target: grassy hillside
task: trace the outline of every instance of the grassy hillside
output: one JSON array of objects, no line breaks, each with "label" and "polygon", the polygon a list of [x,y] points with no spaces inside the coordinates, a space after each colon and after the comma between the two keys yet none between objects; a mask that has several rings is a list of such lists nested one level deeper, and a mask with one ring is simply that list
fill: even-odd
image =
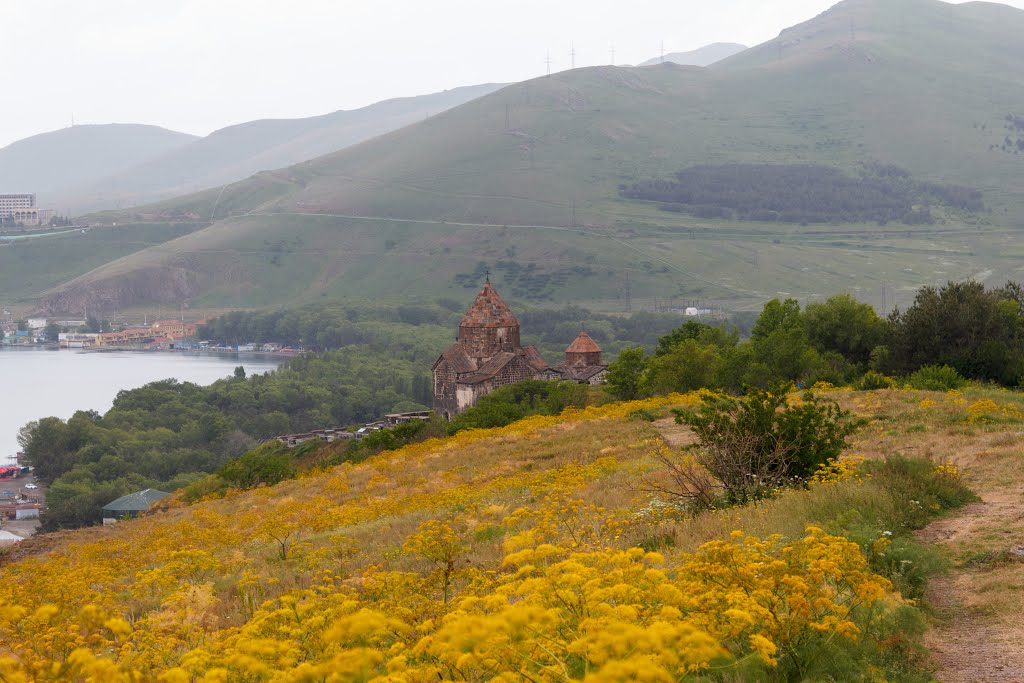
[{"label": "grassy hillside", "polygon": [[463,87],[432,94],[387,100],[358,109],[299,119],[259,120],[228,127],[161,155],[156,155],[117,173],[98,173],[89,177],[89,182],[66,188],[60,193],[60,200],[80,213],[119,206],[133,206],[237,181],[263,170],[280,168],[339,150],[415,122],[494,91],[502,86],[492,84]]},{"label": "grassy hillside", "polygon": [[[850,459],[819,483],[750,506],[690,516],[654,489],[667,475],[660,457],[676,457],[693,436],[670,420],[645,421],[635,415],[664,416],[666,405],[693,406],[695,395],[587,409],[422,443],[280,484],[187,505],[175,500],[142,520],[31,540],[18,546],[2,569],[9,596],[0,603],[0,670],[10,678],[17,672],[112,680],[120,672],[139,671],[139,679],[296,681],[334,675],[364,681],[489,680],[627,680],[625,673],[650,672],[652,680],[865,680],[864,673],[894,681],[929,681],[918,645],[924,623],[920,612],[903,598],[918,599],[944,559],[913,541],[910,533],[964,500],[957,463],[987,491],[1013,478],[1019,454],[1005,432],[1020,429],[1022,405],[1008,395],[973,389],[965,394],[839,391],[828,394],[870,421],[851,449],[868,460]],[[1006,567],[973,565],[997,587],[1012,579]],[[972,550],[999,550],[1014,539],[1004,537]],[[909,452],[922,462],[885,458]]]},{"label": "grassy hillside", "polygon": [[[143,223],[112,226],[86,232],[57,230],[43,236],[24,239],[0,239],[0,302],[22,309],[30,308],[38,293],[65,282],[111,261],[188,234],[204,226],[196,223],[181,222],[177,223]],[[80,314],[83,309],[78,308],[67,311]]]},{"label": "grassy hillside", "polygon": [[[653,306],[654,300],[705,299],[738,309],[778,295],[812,298],[848,288],[878,306],[904,302],[919,285],[960,278],[1005,279],[1020,268],[1017,240],[1024,200],[1019,178],[1024,158],[1014,151],[1024,131],[1009,131],[1007,116],[1024,112],[1024,78],[1012,65],[1023,55],[1024,11],[988,5],[948,5],[930,0],[846,0],[831,11],[710,69],[673,66],[579,69],[516,85],[347,150],[230,186],[126,213],[107,215],[104,220],[169,220],[186,215],[232,217],[201,232],[78,279],[47,300],[52,307],[84,299],[126,273],[155,276],[184,262],[235,262],[240,278],[233,289],[202,268],[189,277],[202,284],[188,295],[239,306],[278,304],[341,292],[399,299],[413,282],[419,292],[446,292],[468,267],[505,258],[554,279],[569,271],[553,288],[539,287],[526,298],[565,302],[579,297],[603,310],[624,310],[627,272],[632,297]],[[982,191],[985,212],[940,211],[935,226],[745,224],[666,213],[654,202],[626,200],[619,189],[632,182],[669,178],[685,167],[731,163],[820,164],[855,176],[866,164],[896,164],[921,182],[966,185]],[[301,238],[310,254],[292,259],[294,267],[256,268],[261,259],[273,259],[276,244]]]},{"label": "grassy hillside", "polygon": [[80,125],[34,136],[18,141],[0,149],[0,192],[36,192],[41,206],[58,209],[69,214],[73,208],[64,203],[58,191],[96,177],[117,173],[154,157],[168,153],[198,139],[194,136],[153,126],[133,124],[110,124],[106,125]]}]

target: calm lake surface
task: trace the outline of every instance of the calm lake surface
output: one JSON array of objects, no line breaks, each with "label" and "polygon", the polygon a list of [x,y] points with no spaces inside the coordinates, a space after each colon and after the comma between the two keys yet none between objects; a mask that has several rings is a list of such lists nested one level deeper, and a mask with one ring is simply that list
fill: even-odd
[{"label": "calm lake surface", "polygon": [[139,387],[150,382],[169,378],[206,385],[233,374],[234,368],[241,364],[249,375],[276,369],[283,359],[249,354],[209,354],[120,352],[102,353],[82,353],[76,350],[2,349],[0,353],[0,462],[5,462],[19,449],[16,438],[18,430],[29,421],[49,416],[68,418],[77,410],[96,410],[102,414],[110,408],[117,393],[122,390]]}]

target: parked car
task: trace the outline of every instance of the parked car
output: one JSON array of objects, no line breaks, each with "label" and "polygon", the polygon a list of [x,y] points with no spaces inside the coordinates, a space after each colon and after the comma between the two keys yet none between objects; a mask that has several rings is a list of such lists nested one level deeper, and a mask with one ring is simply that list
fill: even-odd
[{"label": "parked car", "polygon": [[37,489],[39,488],[37,484],[33,483],[29,483],[25,485],[26,490],[27,489]]}]

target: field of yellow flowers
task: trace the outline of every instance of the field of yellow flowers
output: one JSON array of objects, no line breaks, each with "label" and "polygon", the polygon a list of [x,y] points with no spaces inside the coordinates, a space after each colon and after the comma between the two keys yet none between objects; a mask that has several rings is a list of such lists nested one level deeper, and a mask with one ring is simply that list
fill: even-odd
[{"label": "field of yellow flowers", "polygon": [[[895,505],[854,456],[824,470],[809,487],[754,506],[689,517],[649,485],[660,477],[658,454],[670,450],[656,423],[635,417],[698,404],[698,393],[565,412],[559,417],[533,417],[506,427],[432,440],[280,484],[187,505],[179,501],[136,521],[32,540],[30,555],[0,565],[0,681],[409,681],[587,681],[772,680],[782,669],[799,674],[836,643],[888,642],[909,602],[869,562],[891,542],[883,529],[864,542],[824,530],[828,515],[869,506]],[[905,429],[908,419],[952,429],[978,430],[1021,418],[1018,408],[996,399],[889,391],[833,393],[838,400],[871,420],[858,445],[868,459],[878,457],[880,439],[920,436]],[[883,670],[870,667],[849,680],[885,680]],[[934,477],[959,477],[950,464],[936,461]]]}]

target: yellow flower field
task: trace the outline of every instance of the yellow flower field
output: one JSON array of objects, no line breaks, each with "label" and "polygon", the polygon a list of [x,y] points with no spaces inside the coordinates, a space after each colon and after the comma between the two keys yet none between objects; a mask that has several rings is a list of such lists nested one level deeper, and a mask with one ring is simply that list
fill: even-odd
[{"label": "yellow flower field", "polygon": [[[718,511],[692,521],[669,501],[655,499],[644,484],[660,476],[657,454],[668,448],[656,426],[630,415],[699,403],[698,393],[592,408],[424,442],[278,485],[187,505],[178,501],[139,520],[30,541],[31,554],[0,568],[0,681],[568,681],[672,681],[746,671],[769,671],[813,642],[853,641],[903,601],[886,579],[871,572],[862,546],[813,526],[816,510],[857,495],[881,495],[858,471],[860,460],[833,462],[812,486],[755,507]],[[890,401],[898,392],[852,393],[832,391],[846,403]],[[977,412],[946,402],[967,421]]]}]

